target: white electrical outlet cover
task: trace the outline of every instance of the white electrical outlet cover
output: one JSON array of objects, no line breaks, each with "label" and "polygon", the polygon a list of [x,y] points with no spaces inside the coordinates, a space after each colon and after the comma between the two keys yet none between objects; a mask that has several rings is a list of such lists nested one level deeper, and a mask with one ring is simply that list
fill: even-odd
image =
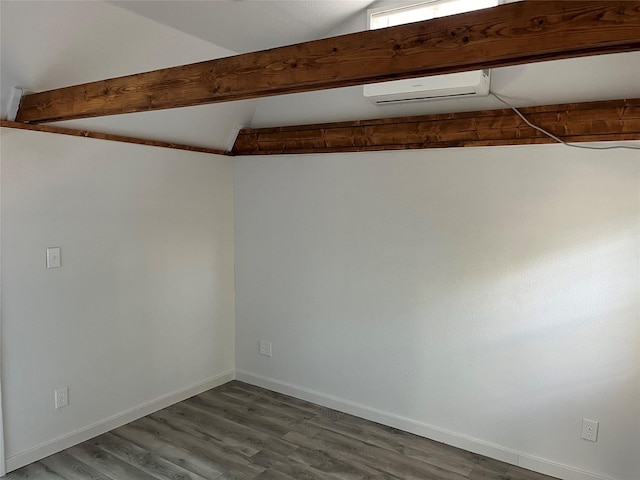
[{"label": "white electrical outlet cover", "polygon": [[64,387],[55,391],[55,399],[54,397],[55,405],[56,410],[64,407],[68,405],[69,398],[68,394],[69,390],[68,387]]},{"label": "white electrical outlet cover", "polygon": [[584,418],[582,424],[582,429],[581,438],[585,440],[593,442],[597,442],[599,422],[591,420]]},{"label": "white electrical outlet cover", "polygon": [[51,247],[46,249],[46,261],[47,269],[58,268],[61,266],[61,251],[60,247]]},{"label": "white electrical outlet cover", "polygon": [[259,346],[259,354],[262,355],[271,357],[272,355],[272,343],[270,342],[264,341],[260,341]]}]

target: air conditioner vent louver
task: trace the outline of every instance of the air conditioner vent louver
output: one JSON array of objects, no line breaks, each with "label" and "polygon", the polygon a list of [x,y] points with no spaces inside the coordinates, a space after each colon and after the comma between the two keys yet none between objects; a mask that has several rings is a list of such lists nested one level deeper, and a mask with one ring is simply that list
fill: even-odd
[{"label": "air conditioner vent louver", "polygon": [[385,105],[401,103],[416,102],[451,98],[477,96],[485,96],[489,94],[490,80],[490,70],[480,70],[478,71],[466,72],[413,79],[402,80],[368,85],[363,86],[363,93],[366,98],[376,105]]}]

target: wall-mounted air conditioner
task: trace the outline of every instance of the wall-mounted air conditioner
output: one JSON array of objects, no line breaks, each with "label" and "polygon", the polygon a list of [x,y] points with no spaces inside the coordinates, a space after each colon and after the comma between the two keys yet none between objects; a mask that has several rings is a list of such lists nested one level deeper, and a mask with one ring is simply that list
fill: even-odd
[{"label": "wall-mounted air conditioner", "polygon": [[485,96],[489,95],[490,81],[490,70],[473,71],[402,80],[365,85],[363,89],[364,96],[373,103],[377,105],[383,105],[460,97]]}]

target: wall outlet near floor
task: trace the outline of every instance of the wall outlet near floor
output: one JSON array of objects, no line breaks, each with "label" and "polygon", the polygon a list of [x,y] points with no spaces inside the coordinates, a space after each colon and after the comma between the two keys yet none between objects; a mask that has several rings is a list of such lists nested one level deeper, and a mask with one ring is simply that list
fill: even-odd
[{"label": "wall outlet near floor", "polygon": [[599,422],[583,418],[582,425],[582,429],[581,438],[585,440],[593,442],[597,442]]},{"label": "wall outlet near floor", "polygon": [[56,410],[64,407],[68,405],[69,399],[69,390],[68,386],[62,388],[55,391],[55,408]]},{"label": "wall outlet near floor", "polygon": [[270,342],[264,341],[260,341],[259,344],[259,354],[262,355],[270,357],[272,356],[272,343]]},{"label": "wall outlet near floor", "polygon": [[61,251],[60,247],[50,247],[46,249],[46,268],[48,269],[57,268],[61,267]]}]

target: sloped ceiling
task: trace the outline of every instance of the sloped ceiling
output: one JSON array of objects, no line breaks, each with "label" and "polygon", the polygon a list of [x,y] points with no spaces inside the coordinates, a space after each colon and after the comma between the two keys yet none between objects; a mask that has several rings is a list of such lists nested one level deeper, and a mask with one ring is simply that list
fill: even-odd
[{"label": "sloped ceiling", "polygon": [[[405,5],[412,1],[386,0],[256,0],[250,1],[165,1],[160,3],[151,1],[115,1],[117,5],[201,38],[242,53],[366,30],[367,26],[366,12],[368,8],[384,8]],[[492,90],[504,97],[517,106],[530,106],[550,104],[640,97],[640,52],[531,64],[492,70]],[[500,102],[494,98],[464,98],[398,105],[375,106],[363,97],[361,87],[344,88],[265,98],[261,99],[250,127],[266,127],[467,111],[501,108]]]},{"label": "sloped ceiling", "polygon": [[[640,52],[597,56],[492,69],[491,90],[517,107],[564,103],[633,98],[640,97]],[[417,103],[376,106],[367,101],[362,94],[362,87],[349,87],[261,99],[252,123],[252,127],[266,127],[420,115],[498,109],[504,106],[493,97],[462,98]]]},{"label": "sloped ceiling", "polygon": [[[6,118],[8,96],[13,85],[38,91],[280,46],[320,38],[366,30],[366,8],[398,5],[399,1],[339,0],[124,1],[100,2],[15,2],[3,0],[0,4],[2,23],[2,117]],[[363,98],[360,86],[203,106],[61,122],[56,125],[223,149],[227,147],[236,127],[278,126],[501,108],[495,98],[466,98],[380,107],[371,104]],[[492,90],[520,106],[640,97],[640,52],[634,52],[493,69]]]},{"label": "sloped ceiling", "polygon": [[[1,37],[0,74],[2,118],[6,118],[9,97],[13,86],[39,91],[161,68],[234,55],[231,51],[115,6],[106,2],[83,1],[73,2],[56,1],[28,2],[2,0],[0,4]],[[215,148],[224,149],[230,141],[234,127],[249,124],[257,106],[257,99],[238,102],[61,122],[54,125]]]},{"label": "sloped ceiling", "polygon": [[178,1],[156,1],[150,0],[136,1],[116,0],[111,3],[166,25],[238,53],[244,53],[293,44],[326,37],[340,24],[362,16],[368,7],[375,2],[371,0],[269,0],[194,1],[190,0]]}]

